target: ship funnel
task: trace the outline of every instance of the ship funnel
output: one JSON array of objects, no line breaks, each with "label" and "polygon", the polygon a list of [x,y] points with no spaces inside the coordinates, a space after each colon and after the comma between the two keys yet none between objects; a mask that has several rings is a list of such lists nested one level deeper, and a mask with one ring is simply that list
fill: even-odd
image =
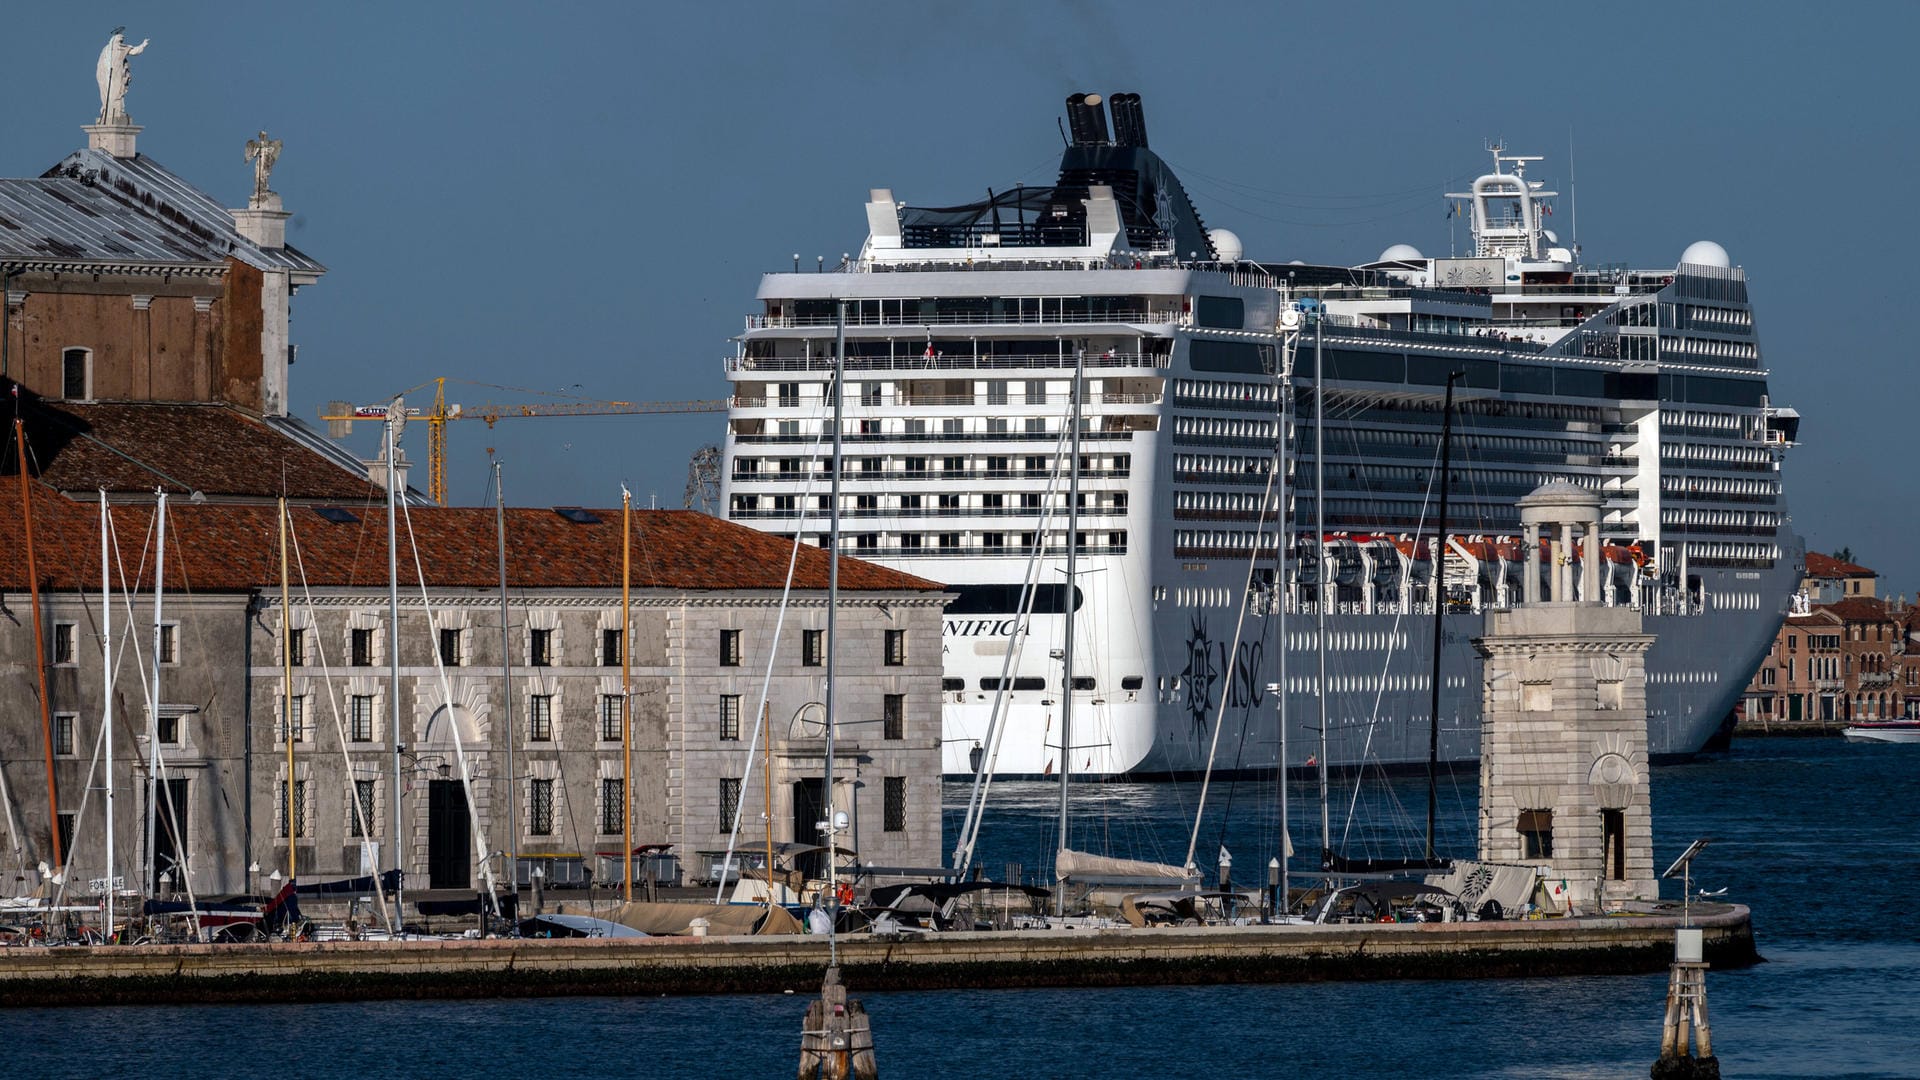
[{"label": "ship funnel", "polygon": [[1074,144],[1104,144],[1109,142],[1106,114],[1102,107],[1102,98],[1097,94],[1071,94],[1066,100],[1069,124]]},{"label": "ship funnel", "polygon": [[1149,146],[1139,94],[1122,92],[1111,95],[1108,100],[1109,108],[1112,113],[1116,145],[1145,147]]}]

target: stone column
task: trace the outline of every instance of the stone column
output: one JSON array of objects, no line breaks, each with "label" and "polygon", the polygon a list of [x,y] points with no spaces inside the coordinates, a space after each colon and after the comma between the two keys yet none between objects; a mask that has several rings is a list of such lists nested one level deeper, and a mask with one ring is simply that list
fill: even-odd
[{"label": "stone column", "polygon": [[1583,576],[1581,598],[1584,602],[1594,603],[1600,601],[1601,560],[1599,520],[1596,516],[1585,523],[1585,533],[1583,553]]},{"label": "stone column", "polygon": [[1523,585],[1523,602],[1531,604],[1540,602],[1540,549],[1541,533],[1538,525],[1528,523],[1525,527],[1525,539]]}]

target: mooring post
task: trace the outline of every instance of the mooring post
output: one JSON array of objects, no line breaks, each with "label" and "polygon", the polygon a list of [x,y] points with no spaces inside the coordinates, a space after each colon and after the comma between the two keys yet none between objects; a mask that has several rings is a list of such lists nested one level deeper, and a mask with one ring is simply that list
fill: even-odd
[{"label": "mooring post", "polygon": [[820,997],[810,1003],[803,1025],[802,1045],[797,1080],[878,1080],[869,1019],[859,1001],[849,1001],[836,966],[828,968],[822,984]]},{"label": "mooring post", "polygon": [[1710,965],[1704,962],[1702,930],[1693,926],[1676,930],[1675,960],[1671,966],[1659,1058],[1652,1067],[1650,1074],[1653,1080],[1720,1080],[1717,1058],[1713,1055],[1706,999],[1705,974]]}]

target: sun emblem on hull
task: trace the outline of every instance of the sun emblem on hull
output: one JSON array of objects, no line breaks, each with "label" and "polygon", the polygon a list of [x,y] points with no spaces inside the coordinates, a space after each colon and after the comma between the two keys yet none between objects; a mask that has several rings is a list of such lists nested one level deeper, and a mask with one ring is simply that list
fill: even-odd
[{"label": "sun emblem on hull", "polygon": [[1214,649],[1209,636],[1204,615],[1196,614],[1191,617],[1189,637],[1187,641],[1187,665],[1181,673],[1181,684],[1185,690],[1183,703],[1190,715],[1197,734],[1205,734],[1208,714],[1211,710],[1214,685],[1220,674],[1214,662]]}]

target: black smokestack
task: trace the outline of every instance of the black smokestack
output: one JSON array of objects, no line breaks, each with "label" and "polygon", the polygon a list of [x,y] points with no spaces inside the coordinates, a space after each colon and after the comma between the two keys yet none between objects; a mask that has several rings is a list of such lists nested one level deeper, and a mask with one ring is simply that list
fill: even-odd
[{"label": "black smokestack", "polygon": [[1125,92],[1112,94],[1108,100],[1112,114],[1116,145],[1147,147],[1148,141],[1139,94]]},{"label": "black smokestack", "polygon": [[1090,93],[1070,95],[1065,101],[1074,144],[1103,144],[1109,142],[1106,116],[1100,95]]}]

